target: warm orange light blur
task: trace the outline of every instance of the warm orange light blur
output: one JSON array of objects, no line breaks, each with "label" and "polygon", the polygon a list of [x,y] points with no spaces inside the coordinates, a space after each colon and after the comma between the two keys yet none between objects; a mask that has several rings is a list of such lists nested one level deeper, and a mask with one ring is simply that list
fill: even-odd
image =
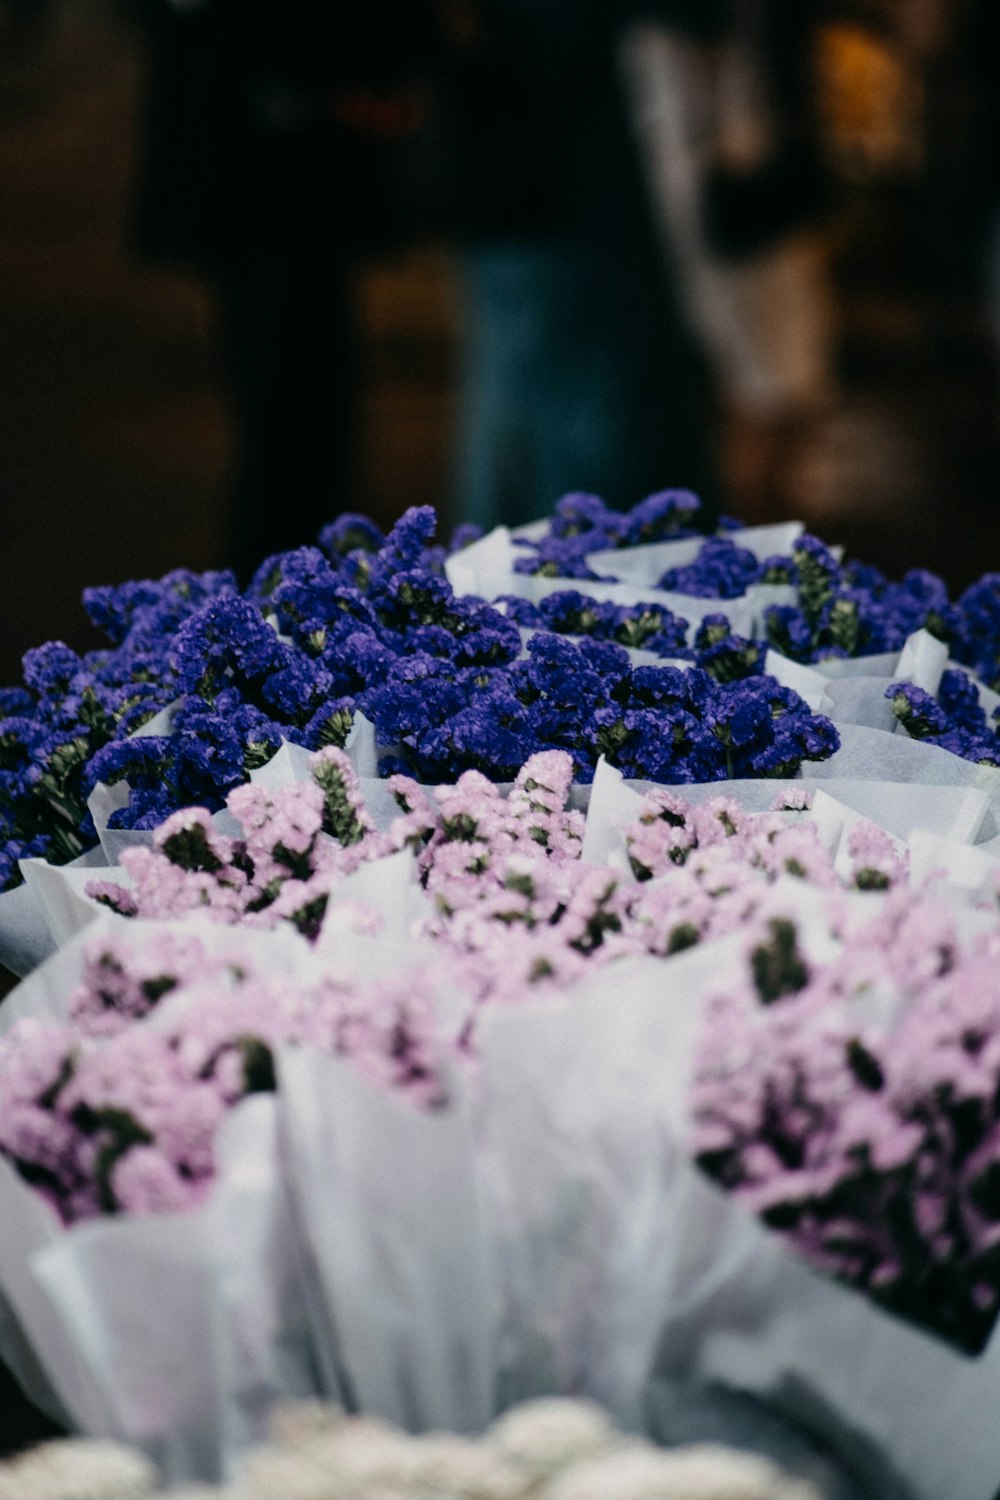
[{"label": "warm orange light blur", "polygon": [[871,30],[854,24],[837,24],[824,27],[819,36],[817,64],[820,115],[828,150],[835,167],[847,177],[864,178],[917,170],[921,157],[922,90],[919,74],[899,44]]}]

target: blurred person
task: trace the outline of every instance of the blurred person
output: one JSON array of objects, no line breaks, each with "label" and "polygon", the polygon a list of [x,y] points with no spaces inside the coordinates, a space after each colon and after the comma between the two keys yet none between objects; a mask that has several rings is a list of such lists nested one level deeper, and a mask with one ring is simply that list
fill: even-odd
[{"label": "blurred person", "polygon": [[765,519],[783,508],[779,492],[789,465],[789,449],[826,413],[835,391],[834,327],[826,240],[819,230],[824,214],[823,172],[815,144],[812,62],[817,7],[788,0],[733,0],[726,29],[712,49],[697,46],[678,29],[647,20],[630,28],[623,47],[623,66],[667,253],[680,269],[693,322],[709,355],[725,403],[731,451],[739,457],[727,476],[731,502],[746,519]]},{"label": "blurred person", "polygon": [[618,49],[627,17],[654,12],[699,35],[712,35],[722,19],[722,0],[650,0],[638,6],[614,0],[482,0],[448,7],[453,60],[446,139],[455,190],[450,207],[464,303],[465,330],[458,404],[456,499],[463,518],[484,525],[524,523],[549,512],[555,499],[569,490],[590,490],[622,508],[666,486],[692,489],[703,497],[705,526],[713,525],[717,507],[709,393],[702,361],[663,259],[618,73]]},{"label": "blurred person", "polygon": [[352,275],[359,254],[392,241],[393,230],[369,158],[380,142],[413,131],[422,112],[417,80],[431,31],[430,0],[367,0],[363,8],[315,0],[136,0],[144,24],[149,60],[145,152],[138,206],[139,250],[194,269],[209,279],[217,297],[221,336],[237,432],[238,463],[228,560],[244,580],[269,553],[313,540],[323,524],[346,506],[356,419],[357,357]]}]

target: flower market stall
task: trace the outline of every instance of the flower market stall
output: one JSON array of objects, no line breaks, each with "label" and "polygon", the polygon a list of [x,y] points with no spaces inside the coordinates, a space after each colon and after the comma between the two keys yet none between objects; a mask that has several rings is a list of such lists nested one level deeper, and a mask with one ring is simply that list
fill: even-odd
[{"label": "flower market stall", "polygon": [[955,600],[929,572],[890,579],[791,525],[699,532],[695,497],[668,490],[621,514],[589,495],[568,495],[537,525],[437,543],[432,511],[410,510],[386,537],[363,517],[342,516],[311,546],[265,560],[245,593],[222,572],[88,589],[83,602],[110,645],[82,656],[54,642],[26,654],[23,685],[0,692],[0,959],[24,979],[0,1007],[0,1354],[36,1401],[86,1435],[138,1444],[171,1479],[230,1479],[288,1398],[319,1398],[413,1433],[479,1434],[519,1400],[585,1397],[631,1433],[661,1429],[665,1413],[724,1389],[807,1429],[881,1496],[991,1500],[1000,1482],[1000,1341],[1000,575],[988,575]]}]

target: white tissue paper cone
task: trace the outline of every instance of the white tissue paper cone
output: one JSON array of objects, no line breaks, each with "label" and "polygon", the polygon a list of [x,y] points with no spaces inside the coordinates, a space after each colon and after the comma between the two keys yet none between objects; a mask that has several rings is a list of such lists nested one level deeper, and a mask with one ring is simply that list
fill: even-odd
[{"label": "white tissue paper cone", "polygon": [[72,1336],[43,1293],[32,1272],[33,1257],[58,1240],[64,1231],[51,1208],[23,1181],[7,1161],[0,1158],[0,1301],[6,1314],[0,1318],[0,1356],[32,1401],[62,1425],[76,1425],[99,1436],[114,1432],[114,1413],[105,1393],[94,1383]]},{"label": "white tissue paper cone", "polygon": [[[0,894],[0,963],[20,978],[26,976],[54,951],[58,941],[52,933],[45,904],[38,889],[26,875],[25,883],[11,891]],[[91,871],[106,866],[107,862],[100,847],[84,852],[64,867],[46,867],[77,871]],[[36,865],[44,861],[28,860],[20,862],[23,875],[27,864]]]},{"label": "white tissue paper cone", "polygon": [[[112,829],[108,826],[113,813],[128,804],[130,789],[126,780],[112,785],[97,782],[87,802],[107,865],[118,865],[121,853],[127,848],[150,845],[152,841],[152,831]],[[183,701],[179,699],[168,705],[128,738],[139,738],[173,734],[174,714]]]},{"label": "white tissue paper cone", "polygon": [[480,1186],[500,1292],[498,1395],[501,1403],[551,1393],[586,1395],[601,1401],[626,1426],[637,1426],[662,1310],[665,1266],[675,1180],[701,989],[738,951],[732,939],[683,952],[668,962],[642,958],[603,969],[558,1000],[484,1011],[476,1031],[482,1064],[474,1104]]},{"label": "white tissue paper cone", "polygon": [[839,729],[846,725],[861,725],[887,733],[893,733],[898,726],[891,702],[885,695],[892,679],[884,677],[852,676],[837,680],[832,679],[827,682],[816,710],[833,720]]},{"label": "white tissue paper cone", "polygon": [[829,657],[812,664],[813,669],[822,673],[828,680],[836,681],[852,677],[883,676],[890,680],[895,675],[900,655],[898,651],[851,657]]},{"label": "white tissue paper cone", "polygon": [[[837,676],[827,674],[819,711],[826,714],[839,726],[845,724],[862,725],[887,732],[906,733],[896,719],[887,690],[894,682],[907,681],[936,696],[947,660],[947,646],[923,629],[910,635],[897,658],[889,658],[890,666],[879,668],[879,657],[857,658],[855,664],[862,663],[867,669]],[[831,663],[823,661],[810,670],[811,675],[821,676]],[[769,651],[767,661],[772,661],[777,654]]]},{"label": "white tissue paper cone", "polygon": [[821,834],[821,842],[834,854],[843,842],[846,852],[847,836],[856,824],[863,821],[875,824],[886,832],[901,851],[908,839],[919,831],[933,837],[950,838],[963,846],[973,842],[988,808],[988,800],[980,793],[954,788],[938,788],[933,798],[928,798],[926,792],[894,783],[851,783],[832,780],[818,784],[807,819],[829,825],[832,819],[837,822],[842,836],[829,841]]},{"label": "white tissue paper cone", "polygon": [[491,1366],[491,1287],[473,1168],[473,1147],[468,1111],[457,1091],[440,1111],[423,1112],[368,1085],[342,1060],[287,1048],[279,1056],[280,1095],[296,1209],[325,1315],[318,1332],[326,1341],[321,1368],[341,1372],[345,1398],[359,1409],[416,1431],[436,1429],[475,1433],[486,1426],[492,1413]]},{"label": "white tissue paper cone", "polygon": [[353,724],[346,741],[344,748],[359,777],[376,777],[378,773],[378,753],[375,726],[359,711],[355,711]]},{"label": "white tissue paper cone", "polygon": [[45,915],[54,949],[64,945],[95,920],[106,907],[86,894],[86,887],[96,879],[109,879],[126,887],[133,885],[131,879],[121,867],[110,868],[105,865],[102,850],[97,850],[95,859],[83,866],[79,861],[67,866],[54,866],[39,858],[20,861],[26,884],[31,888]]},{"label": "white tissue paper cone", "polygon": [[122,851],[133,847],[148,846],[152,845],[152,830],[138,830],[113,829],[109,826],[112,815],[127,805],[131,792],[125,781],[113,784],[97,783],[88,798],[87,805],[95,826],[106,863],[113,866],[119,864]]},{"label": "white tissue paper cone", "polygon": [[[290,741],[282,740],[278,749],[270,760],[250,773],[250,781],[274,793],[294,783],[311,780],[310,762],[314,752]],[[376,777],[378,772],[374,726],[360,713],[355,713],[351,729],[348,734],[344,749],[359,777]]]},{"label": "white tissue paper cone", "polygon": [[948,786],[978,791],[987,795],[989,806],[978,835],[980,842],[1000,835],[1000,769],[963,760],[938,746],[860,726],[847,725],[840,728],[841,748],[825,762],[803,762],[802,775],[807,782],[825,781],[830,778],[908,783],[911,787]]},{"label": "white tissue paper cone", "polygon": [[703,1179],[692,1166],[677,1174],[671,1220],[672,1244],[656,1365],[658,1379],[691,1387],[719,1384],[760,1397],[864,1467],[873,1496],[911,1495],[918,1500],[993,1500],[1000,1471],[1000,1427],[995,1420],[996,1392],[1000,1383],[1000,1342],[995,1335],[982,1357],[970,1358],[882,1311],[866,1297],[817,1274],[734,1201]]},{"label": "white tissue paper cone", "polygon": [[[264,1438],[270,1406],[279,1398],[317,1393],[291,1238],[291,1218],[282,1190],[277,1157],[275,1097],[259,1095],[240,1103],[222,1126],[218,1143],[219,1176],[208,1203],[191,1213],[99,1220],[52,1232],[46,1244],[27,1257],[41,1307],[50,1309],[50,1327],[41,1325],[36,1307],[24,1328],[76,1424],[86,1432],[116,1437],[142,1446],[171,1479],[230,1477],[241,1452]],[[2,1282],[25,1266],[25,1247],[9,1247],[5,1221]],[[63,1368],[70,1349],[70,1369],[81,1376],[71,1383]]]},{"label": "white tissue paper cone", "polygon": [[[445,562],[445,574],[455,593],[460,596],[472,595],[491,600],[502,594],[513,592],[508,586],[508,580],[513,573],[515,560],[528,554],[528,549],[513,546],[509,528],[500,526],[459,552],[448,557]],[[522,528],[519,534],[527,534],[531,528]],[[543,530],[548,523],[539,523]]]},{"label": "white tissue paper cone", "polygon": [[797,663],[770,648],[765,653],[763,670],[781,684],[797,692],[813,711],[819,712],[830,679],[818,668]]},{"label": "white tissue paper cone", "polygon": [[[431,918],[434,910],[420,884],[416,856],[407,848],[382,859],[370,861],[340,881],[332,893],[319,934],[306,965],[318,977],[333,972],[355,978],[360,984],[399,970],[429,968],[441,957],[431,942],[419,940],[423,924]],[[359,911],[376,919],[372,924],[358,918]]]},{"label": "white tissue paper cone", "polygon": [[44,908],[36,892],[27,882],[11,890],[0,894],[0,964],[19,978],[29,974],[54,951],[54,944]]},{"label": "white tissue paper cone", "polygon": [[901,680],[907,680],[935,697],[940,687],[941,678],[947,664],[948,654],[946,644],[924,629],[920,629],[908,637],[900,654],[894,675]]},{"label": "white tissue paper cone", "polygon": [[[619,549],[600,550],[587,555],[588,566],[596,573],[610,575],[623,582],[647,586],[653,586],[668,568],[685,566],[695,560],[706,540],[703,535],[672,541],[645,544]],[[787,556],[804,529],[802,522],[791,521],[774,524],[741,528],[725,534],[725,539],[750,552],[761,562],[775,555]],[[722,611],[727,601],[719,601]]]},{"label": "white tissue paper cone", "polygon": [[81,959],[78,941],[72,941],[61,949],[53,952],[11,991],[0,1005],[0,1037],[22,1020],[29,1018],[61,1025],[66,1020],[69,995],[81,972]]},{"label": "white tissue paper cone", "polygon": [[973,848],[954,839],[917,829],[909,837],[911,879],[915,884],[939,873],[952,888],[967,893],[971,899],[996,904],[1000,890],[996,878],[1000,870],[1000,851],[989,852],[984,846]]},{"label": "white tissue paper cone", "polygon": [[254,768],[250,773],[250,781],[273,793],[297,782],[310,780],[309,763],[311,752],[289,741],[282,740],[275,754],[264,765]]},{"label": "white tissue paper cone", "polygon": [[610,765],[602,755],[597,763],[588,806],[581,857],[585,864],[612,867],[633,878],[629,862],[624,829],[638,819],[643,799],[642,792],[627,784],[620,771]]}]

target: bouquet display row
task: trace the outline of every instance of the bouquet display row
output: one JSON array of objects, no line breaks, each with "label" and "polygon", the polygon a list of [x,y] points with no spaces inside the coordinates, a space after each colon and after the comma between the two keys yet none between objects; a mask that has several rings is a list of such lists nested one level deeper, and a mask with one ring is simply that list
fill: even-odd
[{"label": "bouquet display row", "polygon": [[620,515],[591,496],[566,496],[546,523],[436,547],[432,512],[409,511],[386,538],[362,517],[342,517],[312,546],[266,560],[245,594],[223,573],[88,590],[84,602],[112,644],[82,657],[56,642],[27,653],[23,685],[0,694],[0,957],[25,979],[0,1007],[0,1351],[34,1399],[84,1432],[139,1444],[172,1479],[232,1477],[282,1399],[319,1396],[412,1431],[482,1432],[512,1402],[555,1395],[591,1398],[628,1429],[671,1435],[671,1413],[715,1390],[757,1399],[825,1444],[878,1496],[990,1500],[1000,1482],[1000,1339],[1000,607],[1000,576],[988,576],[954,602],[929,573],[892,582],[790,525],[699,535],[694,497],[667,491]]}]

